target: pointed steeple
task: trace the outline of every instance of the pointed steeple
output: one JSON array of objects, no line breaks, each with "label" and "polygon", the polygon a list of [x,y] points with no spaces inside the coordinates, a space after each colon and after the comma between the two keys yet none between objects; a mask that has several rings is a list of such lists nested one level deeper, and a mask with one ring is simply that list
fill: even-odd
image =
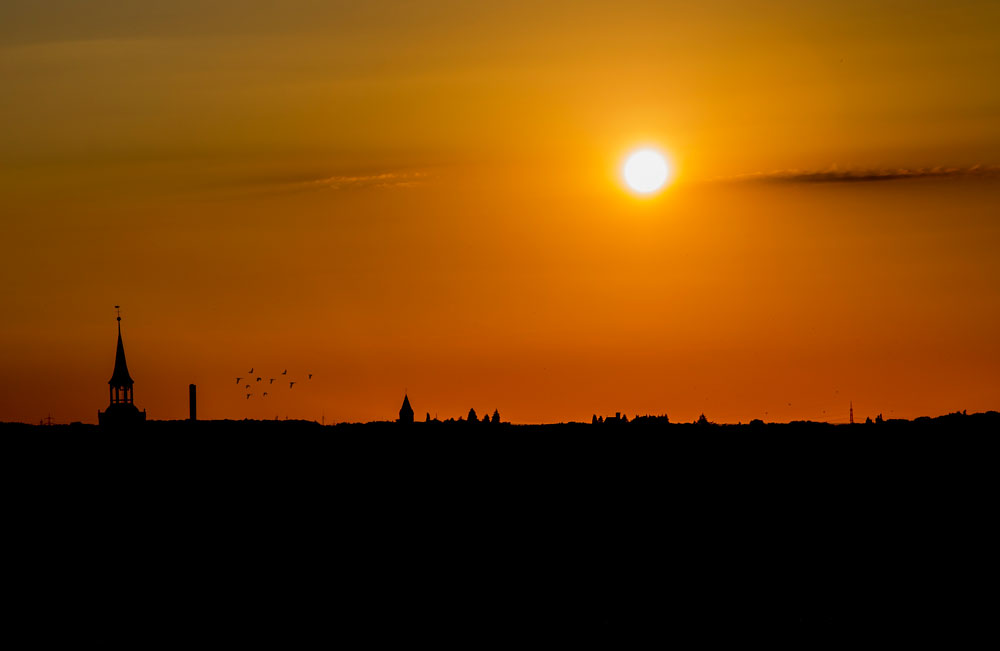
[{"label": "pointed steeple", "polygon": [[109,385],[116,387],[131,387],[134,383],[128,371],[121,332],[121,318],[119,314],[117,318],[118,324],[118,336],[115,363],[112,377],[109,381]]},{"label": "pointed steeple", "polygon": [[404,400],[399,412],[399,423],[413,423],[414,417],[414,412],[408,400],[408,395],[404,394]]}]

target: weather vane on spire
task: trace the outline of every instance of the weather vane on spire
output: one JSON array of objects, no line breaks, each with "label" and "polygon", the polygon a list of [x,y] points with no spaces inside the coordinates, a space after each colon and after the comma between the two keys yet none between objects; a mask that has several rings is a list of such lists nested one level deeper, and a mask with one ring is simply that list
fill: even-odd
[{"label": "weather vane on spire", "polygon": [[117,321],[121,322],[120,310],[120,306],[118,305],[116,305],[114,306],[117,312]]}]

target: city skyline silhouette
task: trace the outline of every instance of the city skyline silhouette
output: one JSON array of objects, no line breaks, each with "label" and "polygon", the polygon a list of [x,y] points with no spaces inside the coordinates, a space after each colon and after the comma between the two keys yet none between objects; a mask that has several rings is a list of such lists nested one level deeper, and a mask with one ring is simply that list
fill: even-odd
[{"label": "city skyline silhouette", "polygon": [[[121,328],[122,320],[120,306],[115,305],[118,330],[112,375],[109,381],[109,403],[106,409],[98,412],[98,424],[107,429],[120,430],[139,430],[147,419],[145,410],[140,412],[134,403],[134,381],[128,369]],[[270,394],[264,389],[273,385],[277,378],[254,375],[255,366],[245,373],[254,380],[243,385],[244,377],[236,376],[236,387],[246,398],[265,402],[269,407],[276,402],[266,400]],[[433,419],[429,410],[424,419],[424,424],[501,424],[499,408],[494,408],[492,416],[486,411],[481,419],[472,406],[465,416],[439,418],[436,411]],[[396,419],[373,419],[374,424],[384,424],[393,420],[399,425],[414,425],[415,412],[410,402],[408,392],[404,391],[402,402]],[[627,425],[630,421],[629,416],[617,410],[614,415],[592,414],[589,424],[593,426]],[[668,414],[637,414],[632,418],[632,422],[662,427],[671,424]],[[845,424],[844,418],[799,419],[785,424],[797,427]],[[188,388],[188,421],[197,421],[197,385],[192,383]],[[781,425],[782,423],[754,417],[747,424],[751,430],[758,430],[767,425]],[[692,424],[703,427],[735,424],[713,422],[702,412]],[[864,416],[863,425],[882,425],[886,420],[881,412],[874,416]],[[852,427],[863,422],[855,420],[853,400],[849,400],[846,423]],[[967,417],[967,409],[947,414],[951,423],[968,425],[968,422],[956,421],[955,417]],[[286,367],[279,375],[283,382],[287,381],[289,391],[294,388],[296,381],[284,378],[298,376],[293,373],[290,377]],[[42,418],[39,424],[49,426],[60,424],[49,415]],[[982,417],[995,418],[998,412],[991,410],[983,414],[972,414],[982,423]],[[916,418],[913,422],[927,424],[931,419],[926,415]],[[907,419],[890,419],[897,426],[910,423]],[[276,415],[273,420],[287,422],[289,418]],[[314,373],[305,373],[306,383],[313,379]],[[83,425],[82,421],[72,421],[73,426]],[[296,422],[319,421],[299,418]],[[325,411],[320,424],[326,425]],[[230,421],[234,418],[223,418],[216,421]],[[579,421],[571,424],[583,424],[587,421]],[[331,425],[338,424],[336,420],[331,420]]]}]

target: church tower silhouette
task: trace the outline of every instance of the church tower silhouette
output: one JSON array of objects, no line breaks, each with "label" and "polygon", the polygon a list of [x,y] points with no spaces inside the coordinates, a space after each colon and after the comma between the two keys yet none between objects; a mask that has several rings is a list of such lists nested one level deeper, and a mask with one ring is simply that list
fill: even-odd
[{"label": "church tower silhouette", "polygon": [[103,412],[98,412],[99,425],[103,427],[116,427],[140,424],[146,421],[145,409],[141,413],[134,404],[134,382],[129,373],[127,366],[121,331],[121,317],[119,312],[117,317],[118,325],[118,336],[114,369],[109,383],[109,407]]}]

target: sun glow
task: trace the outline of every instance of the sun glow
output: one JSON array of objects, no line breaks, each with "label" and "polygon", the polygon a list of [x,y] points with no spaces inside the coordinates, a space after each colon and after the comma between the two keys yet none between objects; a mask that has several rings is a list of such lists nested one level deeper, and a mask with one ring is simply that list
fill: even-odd
[{"label": "sun glow", "polygon": [[631,153],[625,163],[623,170],[624,179],[629,188],[640,194],[651,194],[661,189],[671,179],[672,171],[665,157],[655,149],[649,148],[644,148]]}]

